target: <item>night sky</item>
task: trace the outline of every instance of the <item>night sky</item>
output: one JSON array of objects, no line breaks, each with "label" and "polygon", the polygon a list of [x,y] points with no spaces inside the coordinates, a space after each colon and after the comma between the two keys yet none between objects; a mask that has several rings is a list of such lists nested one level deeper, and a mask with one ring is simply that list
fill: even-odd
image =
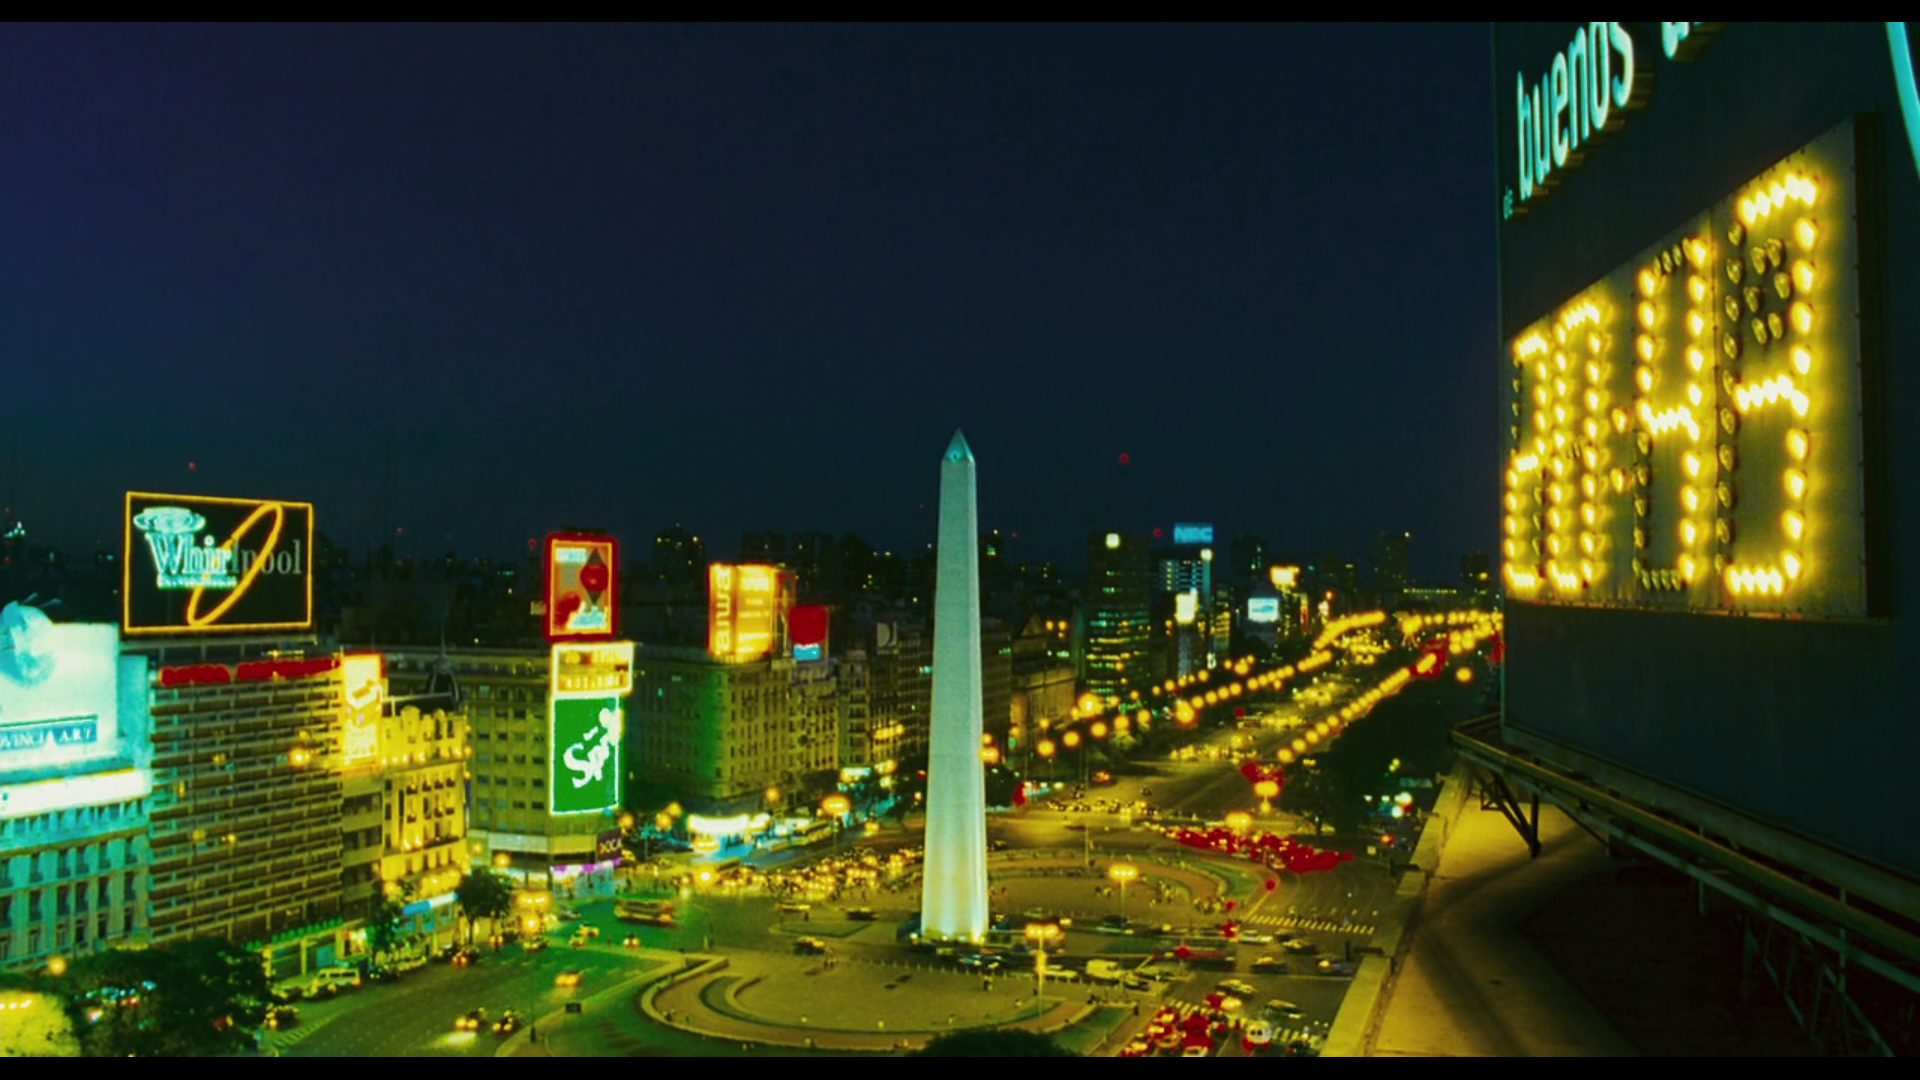
[{"label": "night sky", "polygon": [[892,548],[930,542],[939,454],[960,425],[978,456],[982,524],[1021,533],[1020,556],[1079,561],[1087,532],[1195,520],[1266,534],[1284,552],[1369,554],[1381,528],[1412,529],[1416,571],[1451,577],[1461,551],[1493,549],[1496,493],[1495,176],[1488,30],[1474,27],[218,27],[9,27],[0,38],[1,503],[11,497],[35,540],[65,547],[116,546],[126,488],[312,499],[321,530],[359,550],[399,525],[402,551],[504,555],[562,524],[609,526],[638,552],[656,529],[680,521],[729,554],[745,529],[855,531]]}]

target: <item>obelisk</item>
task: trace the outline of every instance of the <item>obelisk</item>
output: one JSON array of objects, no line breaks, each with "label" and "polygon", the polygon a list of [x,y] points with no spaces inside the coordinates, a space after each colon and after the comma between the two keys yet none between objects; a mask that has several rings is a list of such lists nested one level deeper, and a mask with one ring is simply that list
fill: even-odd
[{"label": "obelisk", "polygon": [[981,657],[977,510],[974,459],[961,431],[956,431],[941,462],[936,587],[934,598],[933,666],[921,933],[925,939],[976,942],[984,940],[988,926],[984,778],[982,751],[983,691]]}]

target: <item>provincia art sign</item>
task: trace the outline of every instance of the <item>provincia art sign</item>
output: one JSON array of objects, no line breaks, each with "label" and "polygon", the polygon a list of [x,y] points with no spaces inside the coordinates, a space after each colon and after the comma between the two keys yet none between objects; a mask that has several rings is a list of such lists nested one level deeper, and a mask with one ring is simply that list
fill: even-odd
[{"label": "provincia art sign", "polygon": [[195,634],[305,630],[312,626],[312,582],[313,506],[307,502],[130,492],[125,503],[123,560],[123,630],[130,635]]}]

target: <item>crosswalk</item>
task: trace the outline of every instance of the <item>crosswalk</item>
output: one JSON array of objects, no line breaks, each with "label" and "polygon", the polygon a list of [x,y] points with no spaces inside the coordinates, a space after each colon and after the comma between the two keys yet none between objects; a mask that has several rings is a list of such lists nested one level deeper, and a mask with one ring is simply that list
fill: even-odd
[{"label": "crosswalk", "polygon": [[1374,924],[1345,921],[1341,919],[1287,914],[1256,914],[1244,920],[1250,925],[1279,929],[1304,930],[1353,936],[1371,936],[1378,929]]},{"label": "crosswalk", "polygon": [[317,1020],[306,1020],[289,1029],[271,1032],[265,1040],[266,1048],[276,1056],[284,1053],[316,1033],[337,1018],[338,1014],[332,1014]]}]

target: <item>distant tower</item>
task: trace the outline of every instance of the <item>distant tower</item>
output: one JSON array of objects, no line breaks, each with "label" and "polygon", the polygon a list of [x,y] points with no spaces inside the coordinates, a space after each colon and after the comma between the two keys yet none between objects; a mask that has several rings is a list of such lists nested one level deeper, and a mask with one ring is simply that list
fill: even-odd
[{"label": "distant tower", "polygon": [[981,758],[983,702],[980,619],[977,508],[974,460],[961,432],[956,431],[941,464],[936,589],[934,600],[934,650],[921,932],[924,939],[982,941],[988,928],[984,780],[984,766]]}]

